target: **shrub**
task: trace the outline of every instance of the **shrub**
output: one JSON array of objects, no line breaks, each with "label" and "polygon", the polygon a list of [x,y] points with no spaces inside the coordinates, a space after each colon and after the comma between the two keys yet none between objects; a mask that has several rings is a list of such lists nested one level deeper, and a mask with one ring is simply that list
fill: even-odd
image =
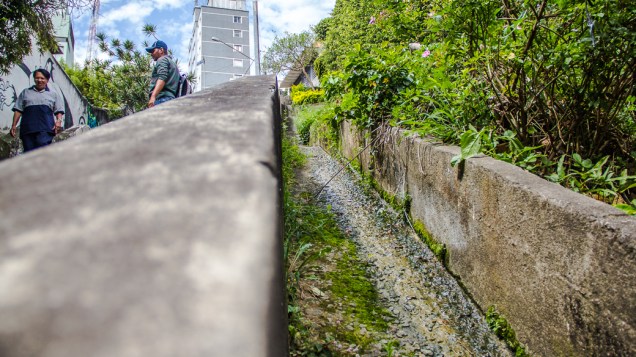
[{"label": "shrub", "polygon": [[292,86],[291,93],[291,98],[293,103],[298,105],[307,104],[313,104],[318,103],[324,101],[324,90],[320,89],[310,89],[306,88],[303,84],[298,84],[300,85]]},{"label": "shrub", "polygon": [[[338,1],[328,25],[323,52],[318,59],[322,72],[332,71],[321,77],[326,97],[335,103],[336,117],[350,119],[359,127],[373,129],[386,122],[462,146],[462,154],[455,162],[469,156],[477,149],[551,179],[575,190],[612,203],[629,212],[636,211],[636,189],[633,179],[636,168],[636,54],[636,3],[623,0],[589,1],[510,0],[503,3],[492,0],[409,1],[363,0],[364,7]],[[583,167],[577,155],[599,164],[603,171],[582,173],[595,167]],[[556,163],[561,156],[567,158],[563,164]]]},{"label": "shrub", "polygon": [[320,130],[323,134],[321,136],[331,141],[337,141],[337,129],[338,125],[334,111],[334,106],[329,104],[320,104],[316,105],[310,105],[302,106],[298,111],[294,120],[294,124],[301,143],[306,145],[310,143],[312,129],[315,132],[321,128]]}]

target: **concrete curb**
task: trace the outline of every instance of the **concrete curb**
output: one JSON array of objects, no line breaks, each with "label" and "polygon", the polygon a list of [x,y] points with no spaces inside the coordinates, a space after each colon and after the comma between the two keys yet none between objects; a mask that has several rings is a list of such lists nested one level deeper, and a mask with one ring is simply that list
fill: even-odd
[{"label": "concrete curb", "polygon": [[[506,317],[516,331],[519,340],[528,346],[535,355],[547,356],[636,355],[636,219],[610,206],[553,184],[512,165],[484,156],[468,159],[462,169],[450,165],[451,158],[459,152],[459,148],[440,145],[414,137],[406,137],[404,130],[390,129],[382,143],[373,148],[375,155],[371,158],[369,149],[362,154],[360,160],[364,170],[372,175],[385,191],[400,198],[411,197],[411,217],[423,224],[434,239],[445,245],[449,253],[448,267],[460,280],[484,311],[493,304]],[[343,123],[341,130],[342,152],[351,159],[369,141],[348,123]]]}]

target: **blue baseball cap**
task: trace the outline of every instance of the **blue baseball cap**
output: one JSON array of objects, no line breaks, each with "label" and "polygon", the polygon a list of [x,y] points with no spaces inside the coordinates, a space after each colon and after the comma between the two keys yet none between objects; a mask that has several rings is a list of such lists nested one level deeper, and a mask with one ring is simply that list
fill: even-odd
[{"label": "blue baseball cap", "polygon": [[156,48],[163,48],[166,53],[168,48],[167,45],[164,41],[158,40],[156,40],[151,46],[146,48],[146,50],[148,53],[152,53]]}]

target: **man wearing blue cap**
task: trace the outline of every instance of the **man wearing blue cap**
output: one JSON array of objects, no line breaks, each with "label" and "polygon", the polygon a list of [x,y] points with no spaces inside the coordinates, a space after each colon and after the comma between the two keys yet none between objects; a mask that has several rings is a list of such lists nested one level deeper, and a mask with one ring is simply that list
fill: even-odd
[{"label": "man wearing blue cap", "polygon": [[175,98],[178,89],[179,79],[180,75],[177,66],[168,54],[168,49],[165,41],[157,40],[150,46],[145,49],[151,56],[156,63],[153,69],[149,88],[150,96],[149,94],[148,108],[152,107]]}]

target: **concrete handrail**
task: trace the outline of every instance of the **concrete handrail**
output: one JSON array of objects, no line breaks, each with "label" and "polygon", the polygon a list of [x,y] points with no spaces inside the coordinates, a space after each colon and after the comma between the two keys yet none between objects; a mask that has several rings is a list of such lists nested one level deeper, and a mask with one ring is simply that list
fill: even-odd
[{"label": "concrete handrail", "polygon": [[0,163],[0,353],[3,357],[24,356],[279,356],[287,354],[287,330],[282,251],[280,152],[280,110],[275,77],[269,76],[243,78],[200,93],[173,100],[54,145]]}]

